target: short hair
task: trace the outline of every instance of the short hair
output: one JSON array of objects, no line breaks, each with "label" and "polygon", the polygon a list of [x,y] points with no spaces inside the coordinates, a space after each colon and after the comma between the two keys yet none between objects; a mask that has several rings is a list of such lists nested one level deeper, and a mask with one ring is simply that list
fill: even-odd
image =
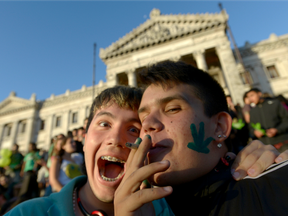
[{"label": "short hair", "polygon": [[144,86],[147,88],[149,85],[154,84],[162,86],[163,88],[168,87],[172,84],[188,84],[193,88],[195,92],[195,96],[203,102],[204,112],[209,118],[216,114],[222,111],[228,112],[228,108],[225,95],[223,89],[218,82],[214,79],[207,73],[201,70],[183,62],[179,61],[175,62],[168,60],[151,66],[145,69],[139,73],[139,77]]},{"label": "short hair", "polygon": [[120,108],[124,108],[133,110],[137,111],[139,107],[141,100],[143,92],[143,90],[139,88],[132,87],[126,86],[122,86],[118,85],[120,86],[115,86],[104,90],[95,98],[91,107],[87,125],[86,129],[86,133],[87,133],[90,125],[97,111],[98,110],[104,107],[109,106],[112,104],[110,102],[116,103]]},{"label": "short hair", "polygon": [[261,90],[257,88],[252,88],[246,92],[246,95],[251,92],[252,92],[252,91],[257,93],[261,92]]}]

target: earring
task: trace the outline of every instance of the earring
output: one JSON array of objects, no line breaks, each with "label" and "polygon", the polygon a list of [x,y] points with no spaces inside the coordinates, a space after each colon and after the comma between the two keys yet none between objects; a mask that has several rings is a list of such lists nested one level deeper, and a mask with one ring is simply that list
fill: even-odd
[{"label": "earring", "polygon": [[227,138],[227,136],[225,135],[220,135],[220,134],[216,137],[220,138],[224,137],[222,138]]},{"label": "earring", "polygon": [[217,145],[218,148],[221,148],[222,146],[221,142],[220,144],[219,142]]}]

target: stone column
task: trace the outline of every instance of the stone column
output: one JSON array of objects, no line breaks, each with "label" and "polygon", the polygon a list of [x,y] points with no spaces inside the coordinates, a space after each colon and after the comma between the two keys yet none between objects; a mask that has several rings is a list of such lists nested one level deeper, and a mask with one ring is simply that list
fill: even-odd
[{"label": "stone column", "polygon": [[10,133],[11,147],[13,147],[11,146],[15,143],[17,136],[17,134],[19,123],[18,119],[16,122],[15,120],[12,124],[11,135]]},{"label": "stone column", "polygon": [[0,126],[0,150],[2,146],[2,141],[4,134],[4,126],[2,123]]},{"label": "stone column", "polygon": [[106,77],[107,81],[107,85],[110,87],[114,87],[112,86],[118,85],[118,79],[117,74],[111,74],[111,72],[108,76],[108,73]]},{"label": "stone column", "polygon": [[174,56],[170,58],[168,58],[172,61],[176,62],[180,60],[181,58],[181,56],[180,55],[176,55]]},{"label": "stone column", "polygon": [[53,131],[54,118],[54,114],[53,114],[45,119],[48,119],[46,120],[47,122],[45,126],[46,127],[45,130],[47,130],[47,137],[45,143],[46,145],[50,146],[50,142],[52,137]]},{"label": "stone column", "polygon": [[62,123],[61,127],[62,127],[66,134],[68,132],[71,121],[71,110],[67,110],[69,111],[64,112],[62,116],[62,120],[63,119],[61,123]]},{"label": "stone column", "polygon": [[204,71],[207,71],[208,69],[207,64],[205,58],[205,50],[199,50],[195,52],[194,51],[193,55],[196,61],[197,65],[198,68]]},{"label": "stone column", "polygon": [[137,79],[136,74],[134,69],[132,69],[126,72],[126,73],[128,77],[128,85],[133,87],[137,87]]},{"label": "stone column", "polygon": [[244,86],[241,82],[240,75],[238,71],[234,57],[232,50],[230,46],[230,42],[228,40],[226,43],[217,47],[216,48],[216,52],[220,61],[225,80],[231,96],[236,105],[236,103],[244,104],[242,99],[244,92]]},{"label": "stone column", "polygon": [[29,144],[32,140],[33,124],[34,118],[32,117],[27,119],[26,127],[27,129],[25,133],[26,134],[25,141],[24,143],[26,144],[25,149],[25,151],[29,152],[28,151]]}]

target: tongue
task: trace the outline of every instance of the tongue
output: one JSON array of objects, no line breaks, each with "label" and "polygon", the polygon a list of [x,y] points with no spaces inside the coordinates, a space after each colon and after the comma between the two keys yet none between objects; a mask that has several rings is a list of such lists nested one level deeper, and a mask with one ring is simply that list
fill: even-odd
[{"label": "tongue", "polygon": [[111,164],[107,164],[105,167],[105,171],[104,176],[108,177],[109,178],[116,178],[122,170],[122,167],[116,164],[112,163]]}]

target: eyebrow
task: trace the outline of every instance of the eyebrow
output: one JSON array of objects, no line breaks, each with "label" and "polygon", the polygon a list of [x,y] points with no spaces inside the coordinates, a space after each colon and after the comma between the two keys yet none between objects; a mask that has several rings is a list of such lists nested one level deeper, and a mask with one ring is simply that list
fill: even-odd
[{"label": "eyebrow", "polygon": [[[181,95],[177,94],[178,95],[174,95],[163,98],[157,100],[156,103],[162,105],[160,104],[164,104],[168,103],[173,100],[181,100],[187,102],[185,103],[189,103],[188,99],[185,97]],[[138,114],[145,112],[149,109],[148,106],[144,106],[142,107],[138,110]]]},{"label": "eyebrow", "polygon": [[[100,116],[108,116],[112,118],[112,119],[116,119],[116,116],[109,112],[105,111],[100,111],[99,113],[95,115],[95,119],[96,118]],[[127,119],[127,122],[136,122],[141,124],[140,119],[138,118],[132,118],[134,117]]]},{"label": "eyebrow", "polygon": [[115,116],[111,113],[106,111],[101,111],[97,114],[96,114],[95,118],[97,118],[97,117],[105,115],[110,117],[114,119],[117,117]]}]

